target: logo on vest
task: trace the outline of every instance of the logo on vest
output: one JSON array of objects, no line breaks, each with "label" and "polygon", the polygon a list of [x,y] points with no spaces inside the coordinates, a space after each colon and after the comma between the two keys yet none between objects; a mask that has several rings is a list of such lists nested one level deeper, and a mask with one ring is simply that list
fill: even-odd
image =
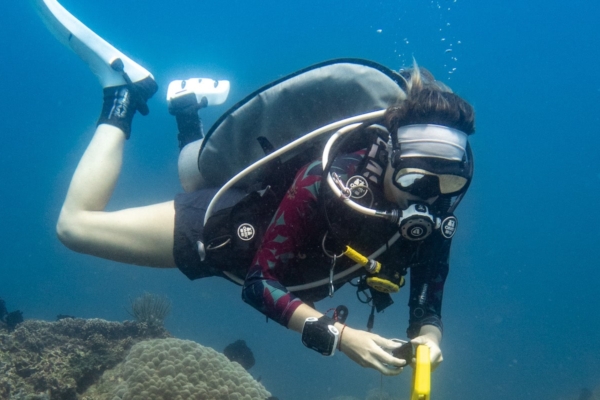
[{"label": "logo on vest", "polygon": [[441,229],[440,229],[442,234],[445,238],[449,239],[453,237],[456,231],[457,227],[457,221],[456,217],[452,216],[449,216],[442,221],[441,225]]},{"label": "logo on vest", "polygon": [[421,237],[426,231],[420,226],[416,226],[410,230],[410,234],[413,238],[417,239]]},{"label": "logo on vest", "polygon": [[238,232],[237,230],[238,236],[239,238],[244,241],[249,241],[253,239],[255,235],[255,228],[251,225],[247,223],[244,223],[238,227]]},{"label": "logo on vest", "polygon": [[368,182],[363,176],[357,175],[348,179],[347,187],[350,189],[352,198],[361,198],[365,196],[368,191]]}]

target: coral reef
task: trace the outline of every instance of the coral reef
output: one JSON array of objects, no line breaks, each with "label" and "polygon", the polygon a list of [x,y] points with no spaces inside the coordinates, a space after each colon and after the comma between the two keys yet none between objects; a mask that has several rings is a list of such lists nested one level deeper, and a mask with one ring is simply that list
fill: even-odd
[{"label": "coral reef", "polygon": [[105,372],[98,385],[92,387],[82,396],[82,400],[161,400],[165,399],[174,400],[210,399],[215,400],[244,400],[267,399],[270,395],[261,384],[255,381],[239,364],[231,362],[222,354],[191,341],[170,338],[144,341],[133,346],[125,361],[113,370]]},{"label": "coral reef", "polygon": [[577,400],[600,400],[600,385],[598,385],[592,390],[585,388],[581,389],[581,390],[578,397],[577,396]]},{"label": "coral reef", "polygon": [[50,399],[73,400],[99,378],[105,370],[113,367],[123,360],[131,347],[141,340],[153,338],[162,338],[170,336],[167,331],[160,327],[150,327],[146,324],[135,322],[118,323],[101,320],[64,319],[57,322],[51,322],[28,320],[18,325],[13,332],[0,331],[0,399],[21,400]]},{"label": "coral reef", "polygon": [[591,385],[587,387],[583,387],[580,389],[571,391],[570,393],[564,393],[560,396],[554,398],[557,400],[600,400],[600,385],[595,386]]},{"label": "coral reef", "polygon": [[0,320],[4,320],[8,312],[7,311],[5,302],[1,297],[0,300]]},{"label": "coral reef", "polygon": [[23,316],[22,312],[18,310],[10,312],[8,312],[6,307],[5,302],[1,297],[0,300],[0,328],[5,328],[9,330],[13,330],[19,324],[23,321]]}]

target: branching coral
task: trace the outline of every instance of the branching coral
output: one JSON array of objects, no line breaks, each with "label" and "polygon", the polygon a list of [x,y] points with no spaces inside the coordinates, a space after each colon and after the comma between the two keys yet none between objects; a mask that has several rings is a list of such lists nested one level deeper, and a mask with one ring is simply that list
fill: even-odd
[{"label": "branching coral", "polygon": [[138,341],[147,338],[165,337],[169,334],[163,329],[150,329],[147,325],[129,321],[122,324],[100,320],[65,319],[58,322],[49,322],[29,320],[21,324],[12,332],[0,330],[0,399],[32,399],[73,400],[78,398],[77,394],[83,391],[100,377],[103,371],[116,365],[123,360],[131,346]]}]

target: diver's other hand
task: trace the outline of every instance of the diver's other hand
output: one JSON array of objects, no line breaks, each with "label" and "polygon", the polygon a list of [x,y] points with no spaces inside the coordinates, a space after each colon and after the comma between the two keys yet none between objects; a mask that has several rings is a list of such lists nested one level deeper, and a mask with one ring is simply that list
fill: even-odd
[{"label": "diver's other hand", "polygon": [[438,337],[434,334],[428,333],[417,337],[411,340],[411,343],[416,346],[421,345],[425,345],[430,348],[430,353],[431,371],[435,370],[443,360],[443,356],[440,347]]},{"label": "diver's other hand", "polygon": [[347,325],[344,329],[339,347],[342,352],[361,366],[375,369],[388,376],[397,375],[401,373],[407,361],[395,357],[390,354],[392,350],[397,349],[402,344],[384,338],[378,335],[363,331],[350,328]]}]

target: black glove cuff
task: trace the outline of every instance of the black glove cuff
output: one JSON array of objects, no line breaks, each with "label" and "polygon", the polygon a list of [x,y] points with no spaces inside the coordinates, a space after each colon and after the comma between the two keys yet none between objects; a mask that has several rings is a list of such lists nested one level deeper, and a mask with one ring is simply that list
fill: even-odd
[{"label": "black glove cuff", "polygon": [[101,113],[96,125],[107,124],[117,127],[123,131],[128,140],[130,136],[132,120],[136,110],[135,102],[133,101],[131,93],[127,86],[120,86],[116,87],[104,88],[104,99]]},{"label": "black glove cuff", "polygon": [[136,111],[140,111],[141,115],[147,115],[149,111],[146,102],[157,91],[158,87],[156,83],[152,77],[148,77],[140,81],[130,85],[108,87],[104,89],[104,99],[102,109],[97,125],[104,124],[108,124],[117,127],[123,131],[128,140],[130,136],[132,121]]},{"label": "black glove cuff", "polygon": [[180,150],[188,144],[194,141],[201,139],[203,136],[202,122],[196,110],[188,113],[179,113],[175,115],[179,132],[178,136],[179,146]]}]

